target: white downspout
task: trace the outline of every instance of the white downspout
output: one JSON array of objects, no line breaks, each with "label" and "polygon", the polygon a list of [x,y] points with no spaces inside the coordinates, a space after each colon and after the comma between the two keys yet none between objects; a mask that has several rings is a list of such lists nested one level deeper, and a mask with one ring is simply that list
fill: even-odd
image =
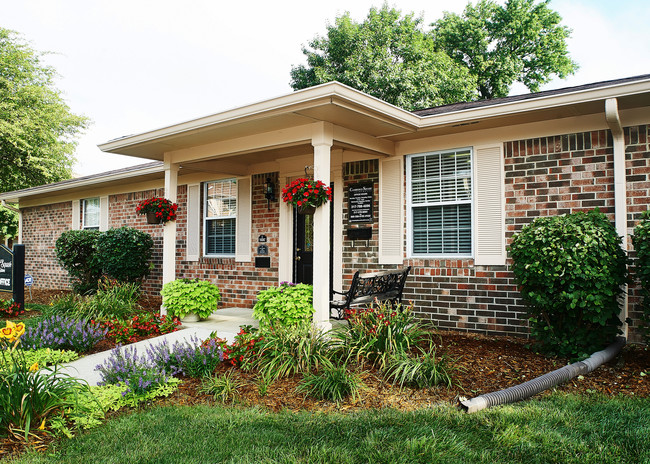
[{"label": "white downspout", "polygon": [[[622,246],[625,251],[628,252],[627,225],[627,200],[625,166],[625,153],[624,132],[620,120],[616,98],[610,98],[605,101],[605,114],[607,123],[612,133],[613,141],[614,175],[615,215],[615,226],[618,235],[622,237]],[[619,317],[623,323],[622,329],[624,337],[628,338],[628,324],[625,322],[628,316],[628,305],[627,286],[625,286],[621,312]]]}]

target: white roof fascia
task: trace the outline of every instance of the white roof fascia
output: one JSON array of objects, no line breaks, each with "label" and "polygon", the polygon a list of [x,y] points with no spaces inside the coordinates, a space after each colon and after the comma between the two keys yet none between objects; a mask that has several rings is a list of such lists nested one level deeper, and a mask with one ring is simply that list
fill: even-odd
[{"label": "white roof fascia", "polygon": [[459,123],[471,120],[484,119],[497,116],[501,116],[546,109],[593,101],[604,100],[610,98],[627,96],[650,91],[650,79],[630,83],[616,84],[609,86],[592,89],[585,89],[556,95],[542,96],[526,100],[491,105],[484,107],[459,110],[445,113],[421,116],[420,128],[429,128],[444,125]]},{"label": "white roof fascia", "polygon": [[23,198],[38,195],[48,194],[67,190],[71,188],[81,188],[89,186],[95,186],[99,183],[117,181],[140,176],[164,172],[164,167],[162,162],[153,166],[149,165],[142,168],[135,168],[126,170],[112,171],[105,173],[67,180],[51,184],[8,192],[0,193],[0,200],[5,200],[11,202],[17,202],[19,197]]}]

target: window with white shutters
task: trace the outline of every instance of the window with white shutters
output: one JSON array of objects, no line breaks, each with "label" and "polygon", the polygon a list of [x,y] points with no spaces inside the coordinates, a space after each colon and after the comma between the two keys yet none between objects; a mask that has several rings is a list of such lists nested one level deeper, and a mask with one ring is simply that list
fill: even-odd
[{"label": "window with white shutters", "polygon": [[206,182],[205,187],[204,229],[205,245],[205,254],[215,256],[231,256],[235,255],[236,231],[237,201],[237,184],[235,179],[228,179],[211,182]]},{"label": "window with white shutters", "polygon": [[88,199],[82,199],[82,229],[94,229],[99,230],[100,226],[100,198],[92,198]]},{"label": "window with white shutters", "polygon": [[409,222],[410,255],[415,256],[472,256],[472,151],[468,148],[451,151],[410,155],[407,164],[409,204]]}]

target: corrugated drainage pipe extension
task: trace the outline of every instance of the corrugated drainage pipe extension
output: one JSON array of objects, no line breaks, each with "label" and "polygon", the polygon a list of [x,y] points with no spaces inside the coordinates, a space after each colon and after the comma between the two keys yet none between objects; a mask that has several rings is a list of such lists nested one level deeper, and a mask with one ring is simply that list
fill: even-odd
[{"label": "corrugated drainage pipe extension", "polygon": [[485,408],[501,404],[505,404],[525,399],[545,390],[567,381],[577,376],[591,372],[601,365],[613,359],[626,343],[626,339],[622,337],[617,337],[616,341],[605,349],[594,353],[585,360],[571,364],[521,384],[499,391],[489,393],[461,402],[461,407],[468,413],[476,412]]}]

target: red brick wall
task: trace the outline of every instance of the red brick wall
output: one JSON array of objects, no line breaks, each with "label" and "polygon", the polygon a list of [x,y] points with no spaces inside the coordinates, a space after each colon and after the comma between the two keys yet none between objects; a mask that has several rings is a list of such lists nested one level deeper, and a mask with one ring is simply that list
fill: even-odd
[{"label": "red brick wall", "polygon": [[[209,280],[219,287],[222,299],[221,306],[252,307],[258,292],[278,283],[279,206],[280,190],[277,173],[258,174],[252,177],[252,218],[251,241],[252,263],[237,263],[234,258],[213,258],[201,256],[198,262],[185,261],[186,245],[185,239],[182,235],[177,237],[177,258],[180,262],[177,267],[177,278],[197,278]],[[266,234],[271,268],[256,268],[254,262],[257,255],[258,237]],[[275,193],[278,200],[269,204],[265,197],[265,181],[270,177],[275,186]],[[179,232],[186,230],[186,216],[180,214],[177,221]],[[179,213],[185,209],[186,196],[179,195]],[[203,231],[201,231],[201,244],[203,239]],[[203,189],[201,193],[203,199]]]},{"label": "red brick wall", "polygon": [[25,272],[34,277],[33,288],[48,289],[62,289],[69,288],[69,281],[68,274],[57,264],[55,250],[55,243],[61,233],[71,228],[72,218],[72,202],[63,202],[54,204],[23,209],[22,233],[26,256]]}]

